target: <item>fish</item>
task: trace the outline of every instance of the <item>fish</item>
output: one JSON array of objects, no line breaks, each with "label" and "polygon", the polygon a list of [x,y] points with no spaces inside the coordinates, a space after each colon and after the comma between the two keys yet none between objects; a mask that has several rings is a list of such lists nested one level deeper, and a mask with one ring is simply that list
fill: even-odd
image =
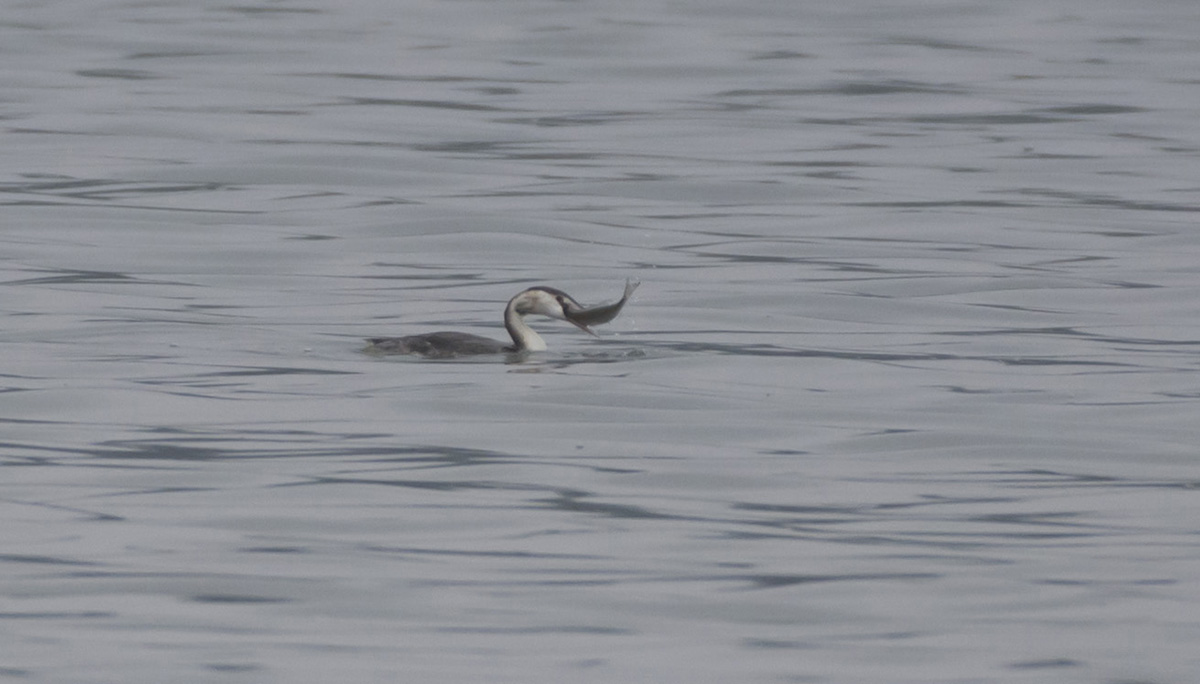
[{"label": "fish", "polygon": [[584,330],[590,332],[587,326],[604,324],[611,321],[617,317],[632,294],[640,284],[640,281],[627,279],[623,295],[619,301],[609,304],[590,307],[583,307],[569,306],[564,313],[567,321],[574,324]]}]

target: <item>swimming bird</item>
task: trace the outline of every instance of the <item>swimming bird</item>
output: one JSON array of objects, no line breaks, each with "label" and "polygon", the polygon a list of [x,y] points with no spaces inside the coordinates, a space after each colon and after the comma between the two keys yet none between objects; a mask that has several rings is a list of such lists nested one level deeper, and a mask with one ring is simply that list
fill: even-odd
[{"label": "swimming bird", "polygon": [[545,286],[535,286],[520,292],[509,301],[504,312],[504,325],[513,341],[510,345],[489,338],[461,332],[438,332],[400,337],[368,339],[367,352],[379,354],[414,354],[433,359],[457,358],[461,356],[546,351],[546,342],[525,321],[525,316],[534,314],[569,322],[587,333],[595,335],[585,322],[572,320],[571,313],[588,311],[563,291]]}]

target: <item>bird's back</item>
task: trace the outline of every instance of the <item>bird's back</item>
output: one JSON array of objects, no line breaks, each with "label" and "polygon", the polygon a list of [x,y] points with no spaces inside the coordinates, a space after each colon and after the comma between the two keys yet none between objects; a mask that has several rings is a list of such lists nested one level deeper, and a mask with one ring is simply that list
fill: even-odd
[{"label": "bird's back", "polygon": [[381,354],[414,354],[429,358],[453,358],[462,356],[503,353],[513,351],[512,347],[486,337],[458,332],[437,332],[425,334],[390,338],[369,338],[366,351]]}]

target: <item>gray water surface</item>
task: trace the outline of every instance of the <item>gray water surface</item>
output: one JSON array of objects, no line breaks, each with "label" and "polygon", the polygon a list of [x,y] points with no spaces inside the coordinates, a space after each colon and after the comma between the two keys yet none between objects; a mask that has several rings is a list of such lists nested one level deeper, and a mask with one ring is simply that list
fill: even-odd
[{"label": "gray water surface", "polygon": [[[1194,2],[669,2],[140,2],[9,3],[0,22],[0,467],[0,679],[18,682],[419,682],[1194,683],[1200,675],[1200,193],[1200,10]],[[361,354],[362,338],[450,329],[500,337],[503,302],[527,285],[552,284],[588,305],[618,298],[626,277],[643,285],[599,340],[556,322],[535,322],[551,349],[528,358],[438,362]]]}]

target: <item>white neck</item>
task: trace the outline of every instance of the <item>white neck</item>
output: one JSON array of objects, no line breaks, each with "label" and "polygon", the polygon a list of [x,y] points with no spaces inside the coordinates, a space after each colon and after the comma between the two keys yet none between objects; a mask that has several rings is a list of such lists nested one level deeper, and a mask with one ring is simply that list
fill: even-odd
[{"label": "white neck", "polygon": [[516,313],[511,303],[505,312],[505,326],[512,338],[517,351],[545,351],[547,348],[546,344],[539,334],[526,324],[523,315]]}]

